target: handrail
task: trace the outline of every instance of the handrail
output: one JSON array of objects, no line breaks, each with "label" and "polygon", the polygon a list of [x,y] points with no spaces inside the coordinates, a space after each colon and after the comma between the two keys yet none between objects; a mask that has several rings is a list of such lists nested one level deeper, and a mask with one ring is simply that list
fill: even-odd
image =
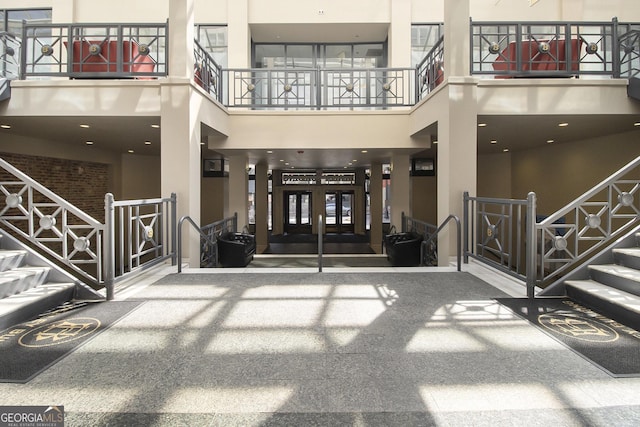
[{"label": "handrail", "polygon": [[201,229],[190,216],[184,216],[180,218],[178,223],[177,236],[178,241],[177,244],[177,255],[178,273],[181,273],[182,269],[182,225],[184,221],[188,221],[192,226],[208,243],[212,245],[216,244],[216,241],[211,239],[208,235],[204,233]]},{"label": "handrail", "polygon": [[[617,237],[640,221],[640,178],[624,177],[632,171],[640,167],[640,155],[573,201],[536,224],[533,233],[533,238],[537,243],[536,249],[541,261],[535,278],[541,283],[545,283],[577,265],[612,239]],[[544,263],[549,263],[551,268],[547,273]]]},{"label": "handrail", "polygon": [[322,273],[323,263],[323,219],[322,214],[320,214],[318,220],[318,271]]},{"label": "handrail", "polygon": [[457,271],[461,271],[461,261],[462,257],[461,252],[461,223],[459,218],[455,214],[450,214],[441,224],[434,233],[430,235],[428,239],[422,242],[422,247],[425,248],[452,219],[456,222],[456,227],[457,259]]}]

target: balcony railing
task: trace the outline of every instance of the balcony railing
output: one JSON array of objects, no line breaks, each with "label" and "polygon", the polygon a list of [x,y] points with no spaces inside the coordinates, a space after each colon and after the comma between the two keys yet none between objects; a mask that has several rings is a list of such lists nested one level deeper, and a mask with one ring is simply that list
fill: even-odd
[{"label": "balcony railing", "polygon": [[[194,81],[215,99],[229,108],[273,109],[380,109],[412,106],[423,99],[444,81],[444,38],[442,37],[416,68],[329,69],[319,68],[274,68],[222,69],[196,40],[194,50]],[[609,22],[470,22],[471,64],[470,75],[486,78],[590,76],[596,78],[628,78],[640,76],[640,23],[620,23],[614,19]],[[78,78],[132,78],[145,79],[163,77],[168,74],[168,24],[43,24],[25,23],[20,37],[7,33],[0,33],[0,70],[5,78],[35,79],[59,77]]]},{"label": "balcony railing", "polygon": [[342,108],[372,108],[410,106],[415,104],[416,96],[415,68],[339,69],[223,69],[223,84],[228,90],[224,92],[223,103],[229,107],[262,108],[308,108],[313,109]]},{"label": "balcony railing", "polygon": [[471,22],[471,75],[492,75],[498,78],[523,77],[561,77],[595,75],[628,78],[638,75],[640,60],[640,24],[620,23],[615,19],[610,22]]},{"label": "balcony railing", "polygon": [[20,75],[20,55],[21,43],[20,39],[13,34],[8,32],[0,32],[0,76],[9,79],[17,79]]},{"label": "balcony railing", "polygon": [[167,24],[28,24],[23,26],[21,57],[21,79],[48,77],[93,78],[151,78],[167,75]]}]

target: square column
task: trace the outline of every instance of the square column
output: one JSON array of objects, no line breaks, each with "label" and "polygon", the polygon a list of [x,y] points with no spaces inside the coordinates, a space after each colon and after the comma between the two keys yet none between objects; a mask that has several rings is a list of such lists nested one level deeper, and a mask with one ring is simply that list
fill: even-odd
[{"label": "square column", "polygon": [[402,224],[402,213],[411,217],[410,194],[411,196],[410,161],[409,155],[403,154],[393,154],[391,160],[391,225],[395,225],[396,229],[400,232]]},{"label": "square column", "polygon": [[371,175],[369,179],[370,211],[371,218],[370,231],[370,245],[376,254],[382,254],[382,240],[383,236],[382,225],[382,209],[383,205],[382,194],[382,166],[381,162],[372,162],[371,167]]},{"label": "square column", "polygon": [[248,226],[248,159],[245,155],[229,156],[229,189],[228,193],[229,199],[229,215],[238,214],[238,231],[242,231],[243,227]]},{"label": "square column", "polygon": [[256,247],[257,253],[262,253],[268,248],[268,164],[264,163],[258,163],[255,167],[255,225]]}]

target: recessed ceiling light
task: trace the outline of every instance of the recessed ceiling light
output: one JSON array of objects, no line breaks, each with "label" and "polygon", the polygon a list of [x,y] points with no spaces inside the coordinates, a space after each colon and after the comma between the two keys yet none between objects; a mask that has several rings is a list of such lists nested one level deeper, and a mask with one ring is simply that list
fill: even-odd
[{"label": "recessed ceiling light", "polygon": [[485,127],[488,125],[485,123],[478,123],[478,127]]},{"label": "recessed ceiling light", "polygon": [[432,141],[433,146],[434,145],[437,145],[439,143],[437,142],[439,141],[436,140]]},{"label": "recessed ceiling light", "polygon": [[357,162],[358,160],[357,159],[353,159],[352,162]]},{"label": "recessed ceiling light", "polygon": [[285,162],[285,166],[286,164],[288,167],[289,163],[290,162]]},{"label": "recessed ceiling light", "polygon": [[505,148],[501,151],[505,152],[509,152],[509,148]]},{"label": "recessed ceiling light", "polygon": [[274,152],[271,150],[267,150],[268,155],[269,154],[272,154]]},{"label": "recessed ceiling light", "polygon": [[86,141],[85,144],[88,145],[92,145],[95,143],[92,141]]},{"label": "recessed ceiling light", "polygon": [[545,141],[550,144],[550,143],[554,143],[556,141],[553,139],[548,139],[550,140]]},{"label": "recessed ceiling light", "polygon": [[128,153],[133,154],[134,152],[134,150],[130,149],[129,148]]},{"label": "recessed ceiling light", "polygon": [[90,125],[86,124],[80,124],[79,127],[84,128],[90,128]]},{"label": "recessed ceiling light", "polygon": [[160,125],[158,124],[151,124],[150,126],[153,128],[160,128]]},{"label": "recessed ceiling light", "polygon": [[640,122],[636,122],[635,121],[634,126],[640,126]]},{"label": "recessed ceiling light", "polygon": [[6,124],[2,124],[1,126],[0,124],[0,128],[6,129],[10,129],[11,127],[11,126]]},{"label": "recessed ceiling light", "polygon": [[497,144],[497,140],[490,140],[490,143],[493,144]]},{"label": "recessed ceiling light", "polygon": [[563,123],[559,123],[558,126],[561,127],[566,127],[570,124],[566,122],[561,122]]},{"label": "recessed ceiling light", "polygon": [[144,144],[147,145],[151,145],[151,141],[145,141]]},{"label": "recessed ceiling light", "polygon": [[283,162],[284,162],[284,159],[281,159],[278,161]]},{"label": "recessed ceiling light", "polygon": [[361,150],[361,153],[366,153],[369,151],[367,150]]}]

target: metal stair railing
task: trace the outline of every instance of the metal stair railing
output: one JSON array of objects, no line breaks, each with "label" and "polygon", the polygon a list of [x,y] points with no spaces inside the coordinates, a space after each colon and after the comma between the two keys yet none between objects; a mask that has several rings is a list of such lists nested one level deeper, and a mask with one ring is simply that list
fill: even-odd
[{"label": "metal stair railing", "polygon": [[461,224],[459,218],[452,214],[443,221],[440,226],[436,226],[427,222],[417,220],[411,217],[407,216],[402,211],[401,224],[402,233],[412,231],[422,235],[423,239],[421,246],[420,260],[421,264],[426,265],[427,255],[433,261],[437,262],[437,236],[451,220],[456,222],[457,262],[457,271],[461,271],[461,261],[462,257],[461,242]]},{"label": "metal stair railing", "polygon": [[182,273],[182,241],[183,225],[185,222],[189,223],[200,236],[200,267],[217,267],[218,263],[217,242],[218,236],[227,231],[231,231],[235,232],[237,229],[237,220],[238,216],[235,212],[234,215],[201,227],[189,216],[182,216],[178,222],[177,229],[177,251],[178,273]]},{"label": "metal stair railing", "polygon": [[539,261],[537,267],[537,281],[543,286],[573,268],[590,255],[640,222],[640,180],[636,174],[629,176],[630,172],[637,171],[640,166],[640,156],[635,159],[579,197],[543,220],[535,224],[536,257]]},{"label": "metal stair railing", "polygon": [[[421,255],[421,260],[423,258],[430,249],[429,245],[437,242],[436,238],[439,232],[443,230],[444,228],[449,222],[454,221],[456,224],[456,249],[457,271],[461,271],[461,260],[462,256],[461,251],[461,223],[459,218],[451,213],[441,224],[427,239],[422,241],[421,248],[421,252],[425,255]],[[431,249],[436,255],[437,260],[437,246],[433,246]]]},{"label": "metal stair railing", "polygon": [[169,258],[175,263],[175,239],[176,195],[172,194],[170,198],[118,201],[113,201],[113,195],[109,193],[105,196],[105,224],[100,222],[0,158],[0,166],[17,180],[0,182],[0,193],[5,196],[4,206],[0,206],[0,223],[30,243],[41,252],[64,265],[73,273],[92,284],[105,287],[107,299],[114,299],[114,283]]}]

